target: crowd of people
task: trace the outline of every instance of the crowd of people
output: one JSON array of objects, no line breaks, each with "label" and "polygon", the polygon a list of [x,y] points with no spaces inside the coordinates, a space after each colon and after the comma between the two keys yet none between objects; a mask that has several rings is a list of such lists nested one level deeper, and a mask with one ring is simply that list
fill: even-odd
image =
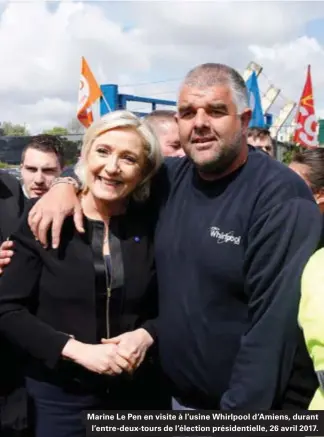
[{"label": "crowd of people", "polygon": [[321,325],[322,277],[320,265],[323,257],[324,149],[308,150],[295,156],[289,168],[275,159],[272,139],[268,130],[250,127],[251,114],[245,82],[239,73],[227,65],[209,63],[197,66],[188,72],[180,87],[176,111],[156,110],[142,119],[126,110],[113,111],[93,122],[84,135],[80,159],[72,170],[62,171],[64,163],[56,137],[36,136],[23,152],[21,167],[22,185],[6,174],[0,174],[0,234],[2,243],[0,253],[0,334],[3,357],[1,361],[1,436],[85,437],[83,410],[272,410],[324,408],[323,334]]}]

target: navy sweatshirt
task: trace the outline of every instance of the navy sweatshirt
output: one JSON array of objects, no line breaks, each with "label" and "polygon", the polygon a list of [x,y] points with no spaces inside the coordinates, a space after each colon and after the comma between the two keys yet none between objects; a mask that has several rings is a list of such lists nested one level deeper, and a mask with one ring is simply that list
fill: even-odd
[{"label": "navy sweatshirt", "polygon": [[305,264],[319,242],[322,224],[321,215],[310,191],[302,179],[285,166],[250,147],[248,159],[245,165],[234,173],[215,182],[203,181],[188,158],[167,160],[156,180],[153,190],[155,200],[159,200],[160,213],[156,233],[156,260],[159,283],[160,311],[158,328],[159,344],[162,365],[172,387],[172,394],[189,407],[208,409],[264,409],[279,408],[291,374],[298,336],[297,314],[300,295],[300,277]]}]

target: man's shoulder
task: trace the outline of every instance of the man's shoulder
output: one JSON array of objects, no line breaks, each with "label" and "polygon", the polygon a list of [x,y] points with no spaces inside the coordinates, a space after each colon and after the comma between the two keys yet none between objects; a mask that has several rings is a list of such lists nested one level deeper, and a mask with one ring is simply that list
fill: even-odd
[{"label": "man's shoulder", "polygon": [[264,154],[257,151],[250,151],[249,156],[249,164],[248,168],[249,174],[254,185],[259,194],[268,195],[274,198],[282,199],[282,201],[298,197],[307,199],[313,201],[313,196],[309,188],[302,178],[293,171],[286,165]]},{"label": "man's shoulder", "polygon": [[183,176],[183,174],[187,172],[190,167],[192,166],[192,162],[188,159],[189,158],[185,156],[183,157],[169,157],[165,158],[164,162],[161,168],[161,172],[159,173],[164,174],[164,176],[170,181],[174,180],[179,175]]},{"label": "man's shoulder", "polygon": [[166,157],[158,172],[155,176],[153,180],[154,191],[160,193],[169,191],[170,187],[177,179],[182,178],[187,171],[191,163],[187,157]]},{"label": "man's shoulder", "polygon": [[[289,184],[305,193],[310,193],[309,189],[303,180],[293,171],[286,165],[278,161],[266,154],[254,149],[249,151],[248,168],[248,173],[255,182],[259,180],[264,182],[260,185],[270,184],[281,185]],[[172,179],[189,171],[192,167],[192,162],[186,157],[176,158],[178,157],[167,157],[162,166],[161,171],[168,175],[169,179]]]},{"label": "man's shoulder", "polygon": [[189,162],[190,162],[187,156],[183,156],[185,157],[166,157],[164,160],[164,166],[170,171],[175,171],[185,166],[185,167],[188,166]]},{"label": "man's shoulder", "polygon": [[0,186],[5,187],[9,190],[15,192],[18,190],[20,190],[20,183],[17,178],[16,178],[12,175],[8,173],[3,170],[0,170]]},{"label": "man's shoulder", "polygon": [[21,215],[24,209],[25,203],[25,198],[23,194],[21,185],[19,181],[13,176],[2,170],[0,170],[0,196],[1,206],[5,209],[6,213],[7,221],[10,217],[13,219]]}]

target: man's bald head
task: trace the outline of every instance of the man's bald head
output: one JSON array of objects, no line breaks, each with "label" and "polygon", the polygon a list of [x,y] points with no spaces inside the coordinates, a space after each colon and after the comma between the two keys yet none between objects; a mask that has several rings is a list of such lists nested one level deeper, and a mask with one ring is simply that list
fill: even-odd
[{"label": "man's bald head", "polygon": [[155,128],[157,129],[163,126],[163,123],[175,121],[175,118],[176,112],[172,110],[155,110],[150,113],[143,118],[150,124],[150,125],[153,129]]},{"label": "man's bald head", "polygon": [[156,110],[145,116],[145,120],[147,121],[154,131],[159,140],[161,146],[162,152],[164,156],[183,156],[184,154],[180,144],[179,133],[177,122],[175,118],[176,112],[171,110]]}]

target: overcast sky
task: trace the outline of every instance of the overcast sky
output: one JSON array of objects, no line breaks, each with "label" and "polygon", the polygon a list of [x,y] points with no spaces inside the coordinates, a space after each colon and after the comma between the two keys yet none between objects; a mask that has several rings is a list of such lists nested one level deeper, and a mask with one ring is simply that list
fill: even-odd
[{"label": "overcast sky", "polygon": [[[282,89],[281,106],[288,99],[298,101],[305,81],[307,65],[311,63],[316,114],[324,116],[324,2],[264,1],[254,2],[206,1],[145,1],[112,1],[98,2],[62,1],[50,3],[40,0],[0,1],[0,120],[26,124],[35,133],[55,125],[66,126],[76,113],[81,57],[85,57],[99,83],[117,83],[121,92],[175,100],[179,83],[189,69],[202,62],[222,62],[231,65],[242,73],[249,61],[259,62],[265,70],[260,79],[261,92],[265,92],[270,82]],[[142,104],[139,109],[144,110],[149,109]]]}]

